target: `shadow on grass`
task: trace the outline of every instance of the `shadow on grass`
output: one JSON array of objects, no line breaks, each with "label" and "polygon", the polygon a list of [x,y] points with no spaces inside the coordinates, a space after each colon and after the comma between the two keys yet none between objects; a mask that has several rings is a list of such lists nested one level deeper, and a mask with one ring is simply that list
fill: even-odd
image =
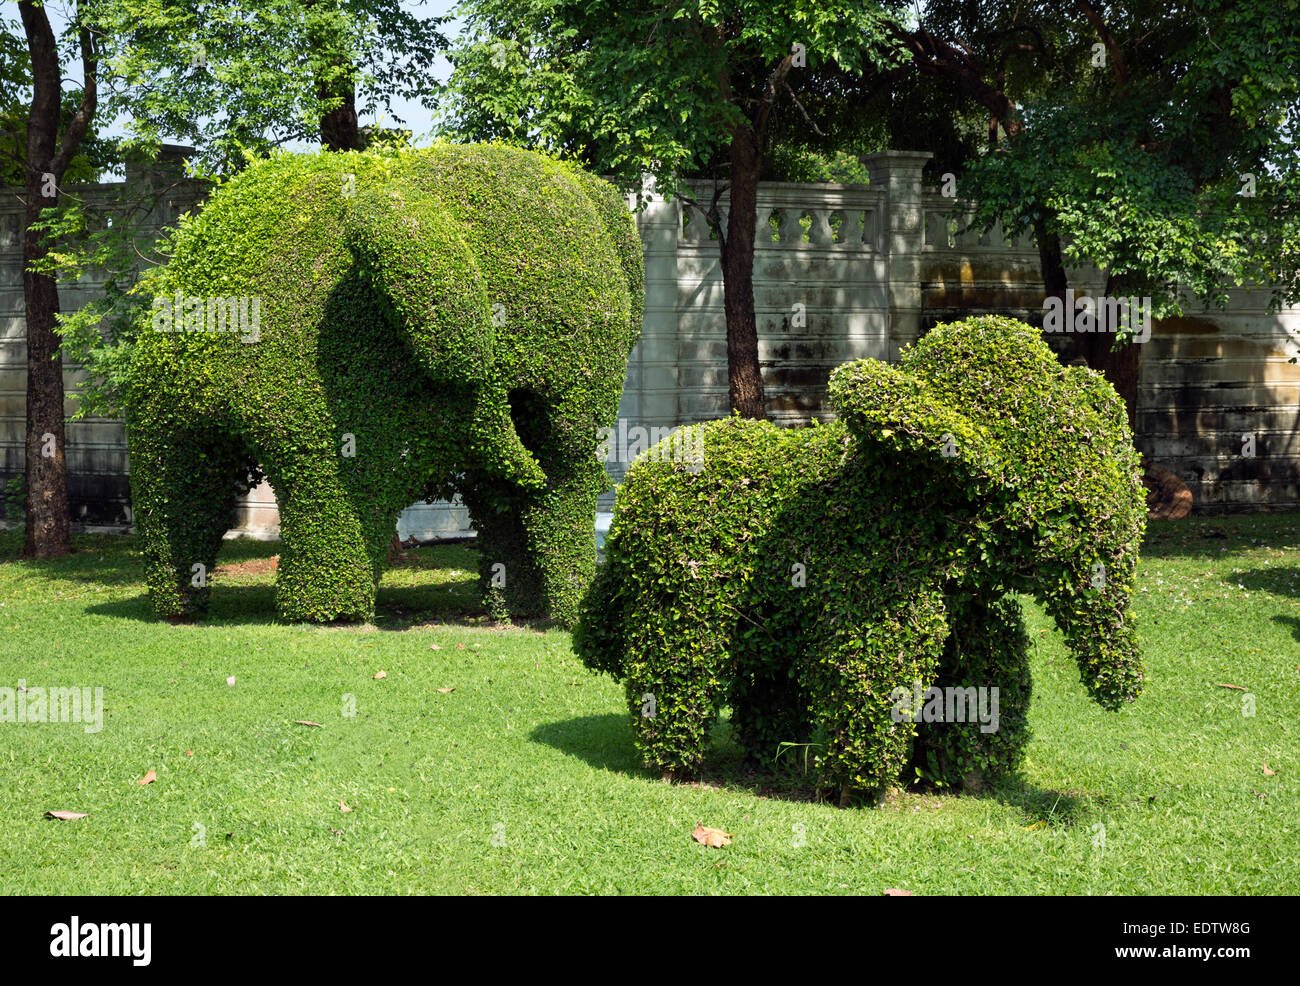
[{"label": "shadow on grass", "polygon": [[1082,823],[1094,816],[1096,809],[1106,800],[1038,788],[1029,783],[1021,776],[1013,776],[994,783],[986,793],[965,796],[995,800],[1001,804],[1018,809],[1032,825],[1042,824],[1051,827],[1069,827]]},{"label": "shadow on grass", "polygon": [[1272,619],[1276,622],[1289,628],[1295,637],[1297,641],[1300,641],[1300,618],[1281,615],[1275,615]]},{"label": "shadow on grass", "polygon": [[653,777],[645,767],[635,746],[627,715],[618,713],[604,713],[537,725],[528,736],[532,741],[546,745],[583,761],[597,769],[643,779]]},{"label": "shadow on grass", "polygon": [[1191,517],[1180,520],[1149,520],[1141,551],[1142,558],[1165,559],[1206,557],[1216,558],[1236,551],[1247,550],[1264,545],[1271,547],[1300,546],[1300,526],[1294,513]]},{"label": "shadow on grass", "polygon": [[[538,725],[529,738],[588,763],[593,768],[643,780],[658,780],[654,773],[644,765],[635,745],[627,713],[603,713]],[[795,762],[771,770],[747,760],[732,738],[727,722],[719,723],[704,767],[697,778],[679,783],[689,786],[713,787],[744,792],[758,797],[800,802],[835,802],[838,793],[818,790]],[[1003,779],[978,794],[915,788],[902,788],[904,796],[924,798],[942,797],[975,800],[991,799],[1022,812],[1027,824],[1069,828],[1092,818],[1105,799],[1038,788],[1019,776]],[[857,798],[853,807],[864,807],[863,799]]]},{"label": "shadow on grass", "polygon": [[1223,576],[1222,581],[1229,584],[1239,585],[1250,591],[1262,592],[1289,598],[1300,598],[1300,565],[1259,568]]},{"label": "shadow on grass", "polygon": [[[458,545],[440,545],[404,552],[390,562],[377,593],[375,618],[368,627],[401,632],[430,623],[449,624],[471,627],[496,627],[483,608],[474,573],[476,558],[473,549]],[[256,564],[276,557],[281,549],[280,543],[235,539],[222,543],[207,613],[193,624],[254,625],[280,622],[275,605],[275,568]],[[49,578],[109,584],[141,585],[144,565],[133,537],[116,536],[94,537],[77,537],[75,551],[66,558],[38,563]],[[87,612],[150,623],[169,623],[155,614],[144,590],[129,598],[98,603],[87,608]],[[440,581],[397,584],[423,572],[450,572],[466,573]],[[499,629],[547,629],[552,623],[538,620],[505,625]],[[335,623],[322,626],[343,629],[363,624]]]},{"label": "shadow on grass", "polygon": [[[208,612],[203,619],[184,622],[188,625],[202,626],[209,624],[267,624],[279,622],[275,608],[273,587],[262,585],[214,587]],[[146,592],[128,598],[102,602],[86,607],[88,613],[149,623],[166,624],[177,622],[160,617],[155,613]]]},{"label": "shadow on grass", "polygon": [[[405,551],[390,560],[376,597],[380,617],[402,628],[432,617],[471,621],[483,615],[476,582],[477,554],[472,545],[430,545]],[[144,589],[145,564],[140,541],[135,535],[74,535],[70,554],[54,559],[22,560],[22,532],[0,532],[0,564],[20,564],[39,580],[140,587],[140,595],[90,607],[91,612],[127,618],[154,620]],[[268,609],[273,610],[275,567],[263,564],[280,555],[282,543],[240,538],[223,541],[214,575],[209,620],[238,621],[241,609],[246,607],[250,622],[264,622]],[[444,575],[441,581],[430,581],[436,572]]]},{"label": "shadow on grass", "polygon": [[63,556],[51,559],[30,560],[21,558],[23,542],[22,533],[6,532],[0,539],[0,564],[18,563],[28,567],[32,572],[53,580],[64,580],[110,584],[126,584],[143,580],[144,561],[136,552],[138,542],[130,535],[79,535],[73,538],[71,551]]},{"label": "shadow on grass", "polygon": [[[449,594],[445,586],[405,587],[379,590],[374,620],[368,624],[349,623],[307,624],[329,628],[345,629],[365,626],[376,629],[400,632],[431,623],[483,628],[496,626],[484,613],[471,580],[468,589],[456,588]],[[207,613],[199,619],[185,622],[191,625],[291,625],[281,620],[276,608],[274,586],[269,584],[223,585],[214,582]],[[150,623],[166,624],[174,622],[157,616],[145,591],[127,598],[96,603],[85,608],[88,613]],[[539,622],[504,625],[500,629],[542,629],[546,625]]]}]

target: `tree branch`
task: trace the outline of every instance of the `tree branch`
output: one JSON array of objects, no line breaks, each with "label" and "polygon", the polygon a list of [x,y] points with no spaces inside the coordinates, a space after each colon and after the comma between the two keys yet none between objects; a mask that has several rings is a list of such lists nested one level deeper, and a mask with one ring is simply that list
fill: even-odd
[{"label": "tree branch", "polygon": [[88,26],[82,25],[79,31],[79,39],[83,68],[83,88],[82,99],[61,141],[51,169],[56,175],[63,176],[72,158],[78,151],[96,111],[97,105],[98,58],[94,38]]},{"label": "tree branch", "polygon": [[789,86],[788,82],[783,82],[785,88],[794,104],[800,111],[805,120],[809,125],[817,136],[822,137],[826,137],[826,135],[817,125],[810,116],[803,105],[799,100],[793,89]]},{"label": "tree branch", "polygon": [[786,55],[776,66],[769,77],[761,104],[755,120],[755,135],[757,147],[761,150],[765,136],[765,130],[768,119],[775,105],[779,90],[785,79],[792,65],[793,53]]},{"label": "tree branch", "polygon": [[1127,85],[1127,74],[1125,62],[1121,46],[1117,42],[1104,20],[1089,0],[1079,0],[1085,16],[1096,32],[1111,58],[1116,82],[1121,89]]}]

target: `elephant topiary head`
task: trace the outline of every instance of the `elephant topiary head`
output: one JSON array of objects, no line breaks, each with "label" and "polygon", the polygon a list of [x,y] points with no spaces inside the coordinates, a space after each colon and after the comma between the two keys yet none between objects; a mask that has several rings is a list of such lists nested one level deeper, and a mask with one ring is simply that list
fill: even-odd
[{"label": "elephant topiary head", "polygon": [[972,536],[961,581],[970,586],[1030,593],[1043,604],[1065,635],[1091,696],[1108,708],[1138,697],[1143,677],[1128,606],[1147,513],[1138,462],[1122,401],[1103,377],[1084,367],[1062,367],[1034,327],[1015,319],[987,316],[937,326],[903,354],[897,366],[867,360],[842,366],[830,378],[830,403],[858,442],[877,450],[897,470],[919,469],[926,481],[963,490],[972,502]]}]

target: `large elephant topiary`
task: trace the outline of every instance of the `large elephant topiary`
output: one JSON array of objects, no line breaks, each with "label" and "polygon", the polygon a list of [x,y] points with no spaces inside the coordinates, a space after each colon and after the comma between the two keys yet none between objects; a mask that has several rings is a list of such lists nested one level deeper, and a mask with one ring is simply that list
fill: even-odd
[{"label": "large elephant topiary", "polygon": [[417,500],[461,493],[479,534],[482,585],[511,614],[571,621],[595,567],[594,512],[605,474],[595,455],[598,429],[612,425],[641,316],[643,276],[639,235],[623,200],[608,183],[565,163],[504,145],[441,146],[419,151],[276,156],[252,165],[179,226],[168,264],[142,283],[153,299],[131,352],[127,420],[135,517],[145,548],[151,597],[159,614],[184,618],[206,610],[210,574],[238,492],[263,473],[277,492],[283,541],[276,585],[278,610],[287,620],[368,620],[399,511]]},{"label": "large elephant topiary", "polygon": [[792,431],[736,418],[696,426],[668,441],[697,451],[691,458],[654,448],[634,464],[618,494],[603,565],[584,602],[574,646],[586,664],[623,680],[646,764],[673,776],[697,771],[709,731],[723,705],[731,706],[733,730],[748,753],[769,764],[787,743],[811,753],[822,786],[879,792],[905,773],[945,784],[972,784],[1017,767],[1027,738],[1026,717],[1030,694],[1026,639],[1015,591],[1037,596],[1061,628],[1093,698],[1109,709],[1137,697],[1143,678],[1129,605],[1145,516],[1144,496],[1123,403],[1103,377],[1085,368],[1061,367],[1032,326],[1007,318],[981,317],[939,326],[903,353],[898,366],[867,359],[842,366],[830,378],[830,399],[838,421]]}]

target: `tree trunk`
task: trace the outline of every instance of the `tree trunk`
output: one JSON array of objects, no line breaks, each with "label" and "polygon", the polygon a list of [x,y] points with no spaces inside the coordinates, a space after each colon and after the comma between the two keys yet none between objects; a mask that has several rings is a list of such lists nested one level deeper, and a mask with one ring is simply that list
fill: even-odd
[{"label": "tree trunk", "polygon": [[1078,336],[1081,352],[1089,367],[1099,371],[1109,380],[1124,401],[1130,427],[1136,435],[1136,406],[1140,367],[1139,356],[1140,345],[1132,342],[1123,343],[1118,349],[1112,349],[1115,339],[1114,333],[1089,333]]},{"label": "tree trunk", "polygon": [[1066,272],[1064,268],[1060,242],[1057,234],[1048,232],[1044,223],[1041,220],[1035,224],[1035,237],[1040,258],[1040,267],[1044,283],[1045,296],[1059,298],[1063,303],[1068,283]]},{"label": "tree trunk", "polygon": [[65,554],[70,550],[69,531],[70,515],[66,476],[63,374],[55,319],[59,310],[57,284],[51,276],[31,273],[29,266],[46,255],[42,234],[30,228],[39,214],[43,203],[53,204],[57,199],[40,199],[40,183],[28,181],[26,192],[28,199],[23,249],[25,312],[27,333],[26,439],[25,458],[26,480],[26,524],[24,558],[50,558]]},{"label": "tree trunk", "polygon": [[[1115,334],[1111,332],[1097,332],[1077,335],[1081,351],[1089,367],[1101,371],[1114,387],[1125,403],[1130,428],[1136,433],[1136,409],[1140,368],[1140,344],[1126,341],[1117,349],[1112,348],[1115,342]],[[1122,290],[1113,277],[1108,277],[1104,293],[1108,297],[1114,297],[1116,292]]]},{"label": "tree trunk", "polygon": [[728,363],[730,406],[743,417],[761,420],[766,416],[764,387],[760,370],[753,284],[753,273],[758,184],[761,158],[755,134],[749,127],[743,125],[733,130],[730,155],[730,201],[726,235],[722,240],[722,265]]},{"label": "tree trunk", "polygon": [[[1116,350],[1112,348],[1116,338],[1113,332],[1067,334],[1069,342],[1069,359],[1082,358],[1087,366],[1102,373],[1116,390],[1125,403],[1130,428],[1136,433],[1136,410],[1140,365],[1140,344],[1126,343]],[[1055,233],[1048,233],[1045,224],[1040,221],[1035,228],[1045,293],[1049,297],[1057,297],[1064,303],[1068,283],[1059,238]],[[1105,290],[1105,296],[1112,296],[1118,288],[1115,279],[1108,278]],[[1073,312],[1066,312],[1066,318],[1072,317]]]},{"label": "tree trunk", "polygon": [[339,101],[339,105],[321,115],[319,123],[320,139],[324,149],[332,151],[362,150],[364,142],[360,133],[355,105],[355,66],[342,52],[344,31],[338,18],[340,13],[337,5],[316,0],[306,0],[303,6],[307,16],[307,33],[318,98],[323,101]]},{"label": "tree trunk", "polygon": [[363,150],[363,143],[358,126],[358,120],[355,108],[355,93],[351,90],[340,93],[325,92],[323,87],[319,94],[320,98],[325,99],[332,96],[342,98],[342,105],[322,115],[320,122],[321,141],[324,148],[331,151]]},{"label": "tree trunk", "polygon": [[[69,147],[57,149],[60,118],[60,71],[55,39],[43,9],[25,1],[20,7],[31,56],[33,91],[27,132],[23,268],[27,353],[25,470],[26,492],[24,558],[50,558],[66,554],[70,548],[64,424],[64,389],[56,319],[59,309],[57,282],[48,275],[32,273],[30,267],[48,253],[43,234],[31,227],[44,210],[58,203],[58,184],[88,119],[80,119],[86,108],[84,104],[69,132]],[[86,89],[90,114],[94,105],[94,68],[92,62]],[[87,44],[83,31],[83,52]]]}]

